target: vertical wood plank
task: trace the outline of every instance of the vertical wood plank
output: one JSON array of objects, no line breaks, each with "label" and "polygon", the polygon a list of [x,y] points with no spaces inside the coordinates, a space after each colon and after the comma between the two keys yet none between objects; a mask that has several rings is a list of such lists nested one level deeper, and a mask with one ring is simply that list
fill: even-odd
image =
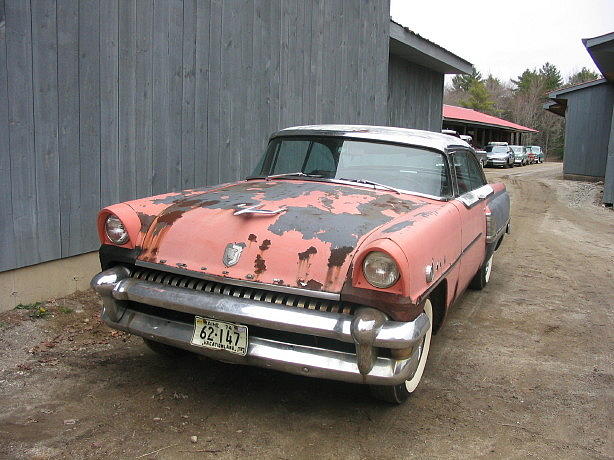
[{"label": "vertical wood plank", "polygon": [[183,0],[171,0],[169,6],[168,74],[169,93],[168,106],[168,126],[167,177],[166,191],[175,191],[181,189],[182,167],[182,92],[183,78],[182,74],[183,60],[182,52],[183,42]]},{"label": "vertical wood plank", "polygon": [[[207,146],[206,181],[207,185],[219,184],[220,180],[221,130],[221,100],[222,82],[221,78],[222,48],[222,20],[223,12],[221,0],[211,0],[210,5],[209,37],[208,74],[208,103],[205,108],[207,112],[207,136],[206,140]],[[198,22],[206,20],[204,16]]]},{"label": "vertical wood plank", "polygon": [[60,225],[59,218],[59,177],[58,126],[57,47],[56,20],[56,0],[45,0],[32,3],[32,68],[35,149],[36,205],[37,235],[40,260],[48,260],[61,257]]},{"label": "vertical wood plank", "polygon": [[136,135],[137,125],[144,121],[136,118],[137,104],[137,31],[137,2],[122,0],[118,6],[118,24],[115,20],[108,21],[117,26],[118,34],[115,57],[118,61],[119,76],[115,76],[118,82],[118,87],[114,95],[119,95],[118,117],[114,120],[118,129],[119,143],[117,157],[120,164],[117,172],[119,201],[124,201],[135,198],[137,194],[137,176],[144,173],[136,165]]},{"label": "vertical wood plank", "polygon": [[135,69],[136,76],[135,113],[135,147],[136,181],[136,197],[143,197],[152,195],[153,191],[153,96],[153,12],[154,8],[153,0],[137,0],[136,7],[136,46]]},{"label": "vertical wood plank", "polygon": [[240,61],[238,85],[238,95],[236,116],[233,120],[233,125],[237,127],[243,126],[242,134],[238,136],[238,141],[236,145],[237,155],[240,159],[240,167],[237,171],[235,179],[241,179],[250,174],[256,153],[254,149],[256,125],[253,117],[255,108],[253,104],[252,91],[252,80],[259,77],[253,73],[253,52],[254,22],[254,4],[251,0],[245,4],[239,13],[239,43]]},{"label": "vertical wood plank", "polygon": [[83,246],[81,240],[81,218],[80,214],[81,204],[81,166],[79,154],[79,33],[78,0],[69,0],[57,2],[58,67],[58,146],[60,154],[59,176],[60,188],[60,217],[62,257],[79,254]]},{"label": "vertical wood plank", "polygon": [[281,32],[282,34],[281,11],[281,0],[271,0],[269,4],[270,10],[270,40],[269,44],[270,54],[270,81],[269,85],[270,89],[269,131],[272,132],[280,129],[280,118],[281,108],[280,104],[281,80],[280,60],[282,53]]},{"label": "vertical wood plank", "polygon": [[101,204],[100,181],[100,64],[99,46],[100,34],[99,20],[100,16],[99,7],[100,3],[95,0],[81,0],[79,4],[79,69],[80,141],[79,145],[81,170],[81,192],[81,231],[82,251],[91,250],[97,246],[98,240],[95,224],[96,216]]},{"label": "vertical wood plank", "polygon": [[168,145],[170,133],[169,106],[169,81],[170,65],[168,52],[169,42],[169,24],[170,4],[163,0],[154,1],[153,22],[153,87],[152,114],[153,128],[152,163],[153,169],[152,180],[153,194],[160,194],[168,191],[168,184],[167,180],[168,170],[167,156],[169,150]]},{"label": "vertical wood plank", "polygon": [[[130,162],[125,157],[122,162],[119,157],[120,146],[118,121],[119,117],[119,100],[118,81],[120,77],[119,68],[118,45],[119,38],[118,31],[119,26],[118,22],[119,10],[117,0],[110,0],[99,3],[100,11],[100,31],[99,52],[100,72],[99,76],[100,86],[100,196],[101,206],[105,206],[129,199],[128,193],[120,193],[120,188],[129,188],[129,184],[133,182],[133,177]],[[122,106],[128,102],[129,100],[121,99]],[[122,120],[123,129],[129,120]],[[127,78],[126,74],[122,72],[122,79]],[[127,93],[123,91],[122,96],[127,97]]]},{"label": "vertical wood plank", "polygon": [[[0,270],[12,269],[16,266],[15,243],[15,237],[13,225],[11,164],[10,156],[8,90],[7,85],[7,65],[5,25],[3,22],[0,26],[0,179],[0,194],[3,198],[0,202],[0,238]],[[0,22],[5,18],[4,1],[0,6]]]},{"label": "vertical wood plank", "polygon": [[[198,21],[197,4],[196,0],[184,0],[183,7],[183,29],[182,52],[183,59],[182,70],[182,104],[181,127],[181,189],[194,188],[197,176],[203,183],[204,167],[201,162],[202,152],[199,156],[198,165],[196,161],[195,142],[196,136],[195,127],[196,105],[200,106],[201,101],[196,99],[196,85],[197,81],[196,70],[196,56],[197,40],[196,33]],[[205,106],[197,108],[199,115],[203,113]],[[205,30],[208,30],[208,16],[207,19],[207,26]]]},{"label": "vertical wood plank", "polygon": [[34,131],[32,88],[31,12],[30,1],[10,0],[5,3],[7,64],[8,86],[8,110],[11,163],[11,179],[13,207],[13,222],[15,235],[20,235],[15,241],[16,262],[19,267],[35,263],[39,260],[39,250],[37,234],[36,205],[36,189]]}]

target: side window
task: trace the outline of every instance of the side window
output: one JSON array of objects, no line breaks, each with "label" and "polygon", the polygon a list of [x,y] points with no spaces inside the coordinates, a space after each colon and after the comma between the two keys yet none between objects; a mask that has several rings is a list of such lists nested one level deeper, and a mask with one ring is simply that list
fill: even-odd
[{"label": "side window", "polygon": [[465,151],[458,151],[453,154],[453,161],[459,192],[461,194],[474,190],[486,184],[481,168],[473,155]]}]

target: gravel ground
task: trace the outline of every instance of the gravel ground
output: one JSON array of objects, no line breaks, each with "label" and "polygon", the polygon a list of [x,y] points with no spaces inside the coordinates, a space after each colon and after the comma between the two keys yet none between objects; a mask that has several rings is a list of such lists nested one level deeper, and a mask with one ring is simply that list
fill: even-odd
[{"label": "gravel ground", "polygon": [[504,180],[512,196],[513,231],[496,255],[491,282],[483,292],[467,292],[451,312],[434,342],[421,388],[403,406],[390,406],[372,400],[364,387],[298,377],[260,369],[239,367],[193,357],[165,359],[153,354],[136,338],[109,329],[98,320],[99,299],[89,291],[0,314],[0,458],[232,458],[248,456],[271,458],[529,458],[613,458],[613,372],[612,307],[614,303],[614,211],[597,205],[599,185],[559,180],[562,165],[549,163],[508,170],[486,170],[490,180]]}]

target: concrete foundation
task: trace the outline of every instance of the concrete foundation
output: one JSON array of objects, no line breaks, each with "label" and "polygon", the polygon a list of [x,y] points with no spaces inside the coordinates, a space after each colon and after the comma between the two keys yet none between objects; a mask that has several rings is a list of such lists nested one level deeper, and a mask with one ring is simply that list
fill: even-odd
[{"label": "concrete foundation", "polygon": [[10,310],[19,304],[27,304],[52,298],[67,295],[76,291],[88,289],[91,278],[100,271],[98,252],[92,252],[81,255],[39,264],[10,271],[0,272],[0,311]]}]

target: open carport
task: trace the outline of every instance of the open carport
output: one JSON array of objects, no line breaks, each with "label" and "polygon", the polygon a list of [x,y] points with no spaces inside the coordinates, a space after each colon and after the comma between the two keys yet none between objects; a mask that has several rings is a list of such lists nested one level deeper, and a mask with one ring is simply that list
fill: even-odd
[{"label": "open carport", "polygon": [[511,145],[524,145],[527,134],[536,133],[539,131],[503,119],[482,113],[472,109],[444,104],[443,109],[443,129],[450,129],[455,130],[458,134],[469,135],[473,137],[473,145],[477,147],[482,147],[493,141],[498,141],[507,142]]}]

